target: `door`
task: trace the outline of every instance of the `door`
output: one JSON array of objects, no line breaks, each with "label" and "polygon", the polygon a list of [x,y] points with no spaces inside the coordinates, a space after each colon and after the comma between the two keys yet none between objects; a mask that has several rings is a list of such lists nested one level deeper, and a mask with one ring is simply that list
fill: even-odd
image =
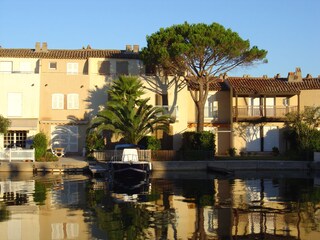
[{"label": "door", "polygon": [[272,151],[272,148],[275,147],[279,148],[279,131],[278,127],[274,126],[265,126],[263,127],[264,137],[264,151]]},{"label": "door", "polygon": [[70,152],[78,152],[78,126],[65,126],[60,125],[62,126],[52,126],[51,129],[51,147],[54,148],[63,148],[65,153]]},{"label": "door", "polygon": [[261,144],[260,131],[260,127],[258,126],[249,126],[251,127],[247,127],[246,132],[246,145],[247,151],[261,151]]},{"label": "door", "polygon": [[274,117],[275,115],[275,99],[273,98],[266,98],[266,116],[269,117]]},{"label": "door", "polygon": [[260,116],[260,98],[256,97],[252,97],[254,98],[249,98],[248,105],[248,116]]}]

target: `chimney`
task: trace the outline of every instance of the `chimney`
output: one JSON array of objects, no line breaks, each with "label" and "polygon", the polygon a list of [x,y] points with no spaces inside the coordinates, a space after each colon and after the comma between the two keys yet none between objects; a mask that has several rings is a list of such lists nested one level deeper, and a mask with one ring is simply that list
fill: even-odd
[{"label": "chimney", "polygon": [[40,46],[40,42],[36,42],[35,47],[35,52],[40,52],[41,50]]},{"label": "chimney", "polygon": [[302,82],[302,76],[300,67],[297,67],[295,72],[289,72],[288,75],[288,82]]},{"label": "chimney", "polygon": [[294,76],[295,76],[294,72],[289,72],[288,75],[288,82],[293,82],[294,80]]},{"label": "chimney", "polygon": [[308,79],[309,79],[313,78],[311,74],[307,74],[306,77]]},{"label": "chimney", "polygon": [[128,52],[132,52],[132,45],[126,45],[126,51]]},{"label": "chimney", "polygon": [[48,52],[47,43],[48,42],[44,42],[42,43],[42,47],[41,51],[44,52]]},{"label": "chimney", "polygon": [[227,73],[220,73],[219,75],[219,79],[220,79],[224,80],[228,78]]},{"label": "chimney", "polygon": [[139,45],[133,45],[133,52],[135,53],[139,53]]},{"label": "chimney", "polygon": [[275,75],[276,80],[277,79],[280,78],[280,73],[279,73]]},{"label": "chimney", "polygon": [[296,67],[295,76],[295,81],[300,82],[302,81],[302,77],[301,68],[300,67]]}]

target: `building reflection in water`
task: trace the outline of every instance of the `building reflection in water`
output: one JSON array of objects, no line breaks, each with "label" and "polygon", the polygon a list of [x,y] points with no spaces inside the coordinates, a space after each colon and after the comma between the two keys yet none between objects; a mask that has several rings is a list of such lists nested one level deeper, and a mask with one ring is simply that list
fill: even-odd
[{"label": "building reflection in water", "polygon": [[174,173],[170,176],[159,176],[155,174],[145,182],[131,186],[125,184],[119,185],[105,179],[90,179],[83,175],[55,175],[37,176],[22,174],[16,176],[0,174],[0,225],[1,239],[138,239],[320,239],[320,188],[314,185],[317,181],[308,176],[300,178],[274,178],[268,177],[258,178],[254,177],[250,178],[238,177],[231,178],[212,176],[205,173],[190,174],[186,173]]},{"label": "building reflection in water", "polygon": [[[5,173],[0,173],[0,200],[1,208],[8,213],[8,217],[1,220],[0,225],[1,239],[59,239],[90,239],[88,225],[84,220],[84,211],[78,206],[84,206],[85,196],[85,184],[84,177],[73,177],[71,176],[66,178],[59,175],[34,176],[28,173],[17,174],[13,176]],[[45,189],[45,192],[41,192],[41,189]],[[4,216],[1,214],[0,218]]]}]

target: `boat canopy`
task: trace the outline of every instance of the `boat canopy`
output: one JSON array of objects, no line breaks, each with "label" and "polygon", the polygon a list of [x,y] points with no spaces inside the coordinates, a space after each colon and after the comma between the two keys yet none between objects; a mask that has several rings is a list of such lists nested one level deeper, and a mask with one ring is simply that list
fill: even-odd
[{"label": "boat canopy", "polygon": [[139,145],[131,144],[118,144],[115,146],[115,150],[122,150],[127,148],[136,149],[140,149],[140,146]]}]

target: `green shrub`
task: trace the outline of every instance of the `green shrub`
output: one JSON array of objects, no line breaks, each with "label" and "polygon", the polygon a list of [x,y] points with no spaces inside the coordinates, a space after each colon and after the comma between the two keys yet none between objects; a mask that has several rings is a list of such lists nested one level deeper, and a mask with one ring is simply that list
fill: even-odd
[{"label": "green shrub", "polygon": [[147,150],[148,149],[153,150],[157,150],[161,149],[161,141],[155,137],[153,136],[145,136],[139,143],[139,145],[145,146]]},{"label": "green shrub", "polygon": [[183,136],[183,144],[182,149],[185,150],[206,150],[215,151],[215,135],[211,132],[207,131],[204,131],[200,132],[184,132],[182,136]]},{"label": "green shrub", "polygon": [[234,157],[236,154],[236,148],[229,148],[228,151],[228,155],[232,157]]},{"label": "green shrub", "polygon": [[36,134],[33,140],[33,147],[35,150],[35,157],[36,161],[38,161],[46,154],[48,146],[47,139],[46,135],[42,132],[41,132],[37,134]]},{"label": "green shrub", "polygon": [[38,159],[37,160],[37,161],[42,162],[51,162],[58,161],[59,158],[57,156],[50,152],[46,152],[43,156]]},{"label": "green shrub", "polygon": [[90,132],[86,137],[86,152],[89,153],[93,151],[94,150],[101,150],[105,148],[104,141],[103,137],[96,132]]}]

